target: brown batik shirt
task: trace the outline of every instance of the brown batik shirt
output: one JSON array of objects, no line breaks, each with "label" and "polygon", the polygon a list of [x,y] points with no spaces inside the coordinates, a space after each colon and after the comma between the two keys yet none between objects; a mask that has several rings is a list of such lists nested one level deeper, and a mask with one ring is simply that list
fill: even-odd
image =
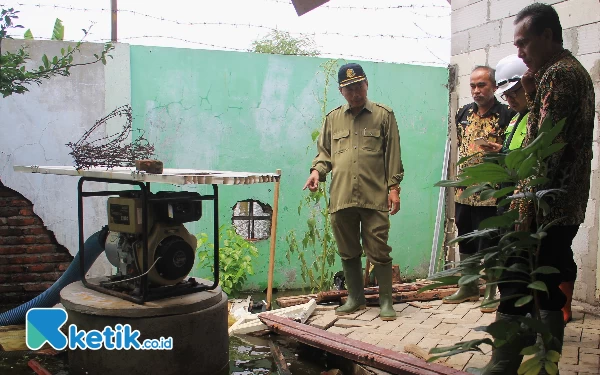
[{"label": "brown batik shirt", "polygon": [[[482,137],[493,143],[503,144],[505,135],[505,131],[510,121],[516,112],[511,109],[494,98],[495,104],[482,116],[478,115],[478,108],[476,103],[472,103],[460,108],[456,116],[456,122],[458,146],[458,160],[479,153],[479,155],[474,156],[465,162],[457,166],[457,174],[461,173],[462,169],[482,163],[483,159],[482,151],[479,146],[475,144],[474,140]],[[464,200],[459,198],[465,188],[456,188],[456,202],[462,204],[473,206],[496,206],[496,199],[489,199],[481,202],[479,194],[474,194]]]},{"label": "brown batik shirt", "polygon": [[[558,194],[554,202],[550,202],[551,213],[543,219],[546,223],[559,218],[559,225],[580,225],[584,220],[590,185],[591,163],[595,108],[595,97],[593,84],[589,74],[576,58],[568,50],[564,50],[553,58],[535,74],[536,92],[533,98],[527,95],[527,100],[530,113],[527,128],[527,134],[524,144],[530,144],[536,137],[543,120],[550,112],[554,122],[566,117],[565,126],[553,143],[566,143],[565,148],[546,159],[548,170],[547,176],[551,181],[541,189],[556,188],[564,189],[566,193]],[[532,215],[532,211],[521,208],[522,213]]]}]

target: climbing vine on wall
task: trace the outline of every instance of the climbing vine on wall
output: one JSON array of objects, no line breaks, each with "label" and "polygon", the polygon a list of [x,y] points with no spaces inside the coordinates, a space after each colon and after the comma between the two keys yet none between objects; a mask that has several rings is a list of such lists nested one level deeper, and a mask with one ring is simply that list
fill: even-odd
[{"label": "climbing vine on wall", "polygon": [[[298,208],[298,216],[304,210],[308,210],[309,216],[306,222],[306,226],[298,230],[294,229],[287,233],[286,240],[289,246],[286,256],[289,262],[295,256],[300,262],[302,280],[310,287],[312,292],[331,289],[333,285],[333,273],[332,268],[334,264],[337,247],[332,230],[329,212],[329,182],[321,182],[316,192],[307,193],[300,202]],[[321,65],[324,81],[323,96],[319,100],[321,112],[321,124],[327,113],[328,97],[331,79],[335,80],[340,60],[329,60]],[[320,133],[320,128],[312,131],[311,135],[313,148]]]}]

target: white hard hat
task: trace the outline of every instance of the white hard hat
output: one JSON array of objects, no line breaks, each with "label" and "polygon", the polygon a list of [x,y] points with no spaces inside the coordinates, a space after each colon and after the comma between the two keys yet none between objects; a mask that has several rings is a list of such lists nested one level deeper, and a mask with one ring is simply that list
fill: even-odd
[{"label": "white hard hat", "polygon": [[518,83],[528,68],[522,60],[515,54],[504,57],[497,63],[495,76],[498,88],[495,94],[501,95],[506,91],[510,89]]}]

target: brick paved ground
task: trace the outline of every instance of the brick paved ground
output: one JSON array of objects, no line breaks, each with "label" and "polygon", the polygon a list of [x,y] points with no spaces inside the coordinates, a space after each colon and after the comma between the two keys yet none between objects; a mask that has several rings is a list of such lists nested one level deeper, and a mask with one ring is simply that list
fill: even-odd
[{"label": "brick paved ground", "polygon": [[[495,314],[482,314],[477,307],[478,303],[470,302],[457,305],[443,304],[439,301],[421,303],[432,307],[427,309],[414,307],[407,304],[399,304],[393,305],[399,316],[395,321],[385,322],[378,318],[379,309],[374,307],[351,315],[336,317],[333,310],[316,310],[308,323],[330,331],[385,348],[403,352],[406,344],[415,344],[426,350],[438,346],[445,346],[461,341],[485,337],[485,333],[473,330],[476,327],[489,324],[495,319]],[[566,326],[563,353],[559,366],[561,375],[577,375],[600,374],[600,316],[584,312],[575,303],[574,308],[574,320]],[[469,367],[482,367],[487,363],[491,354],[491,347],[484,345],[484,354],[463,353],[441,360],[440,362],[457,369],[465,370]]]}]

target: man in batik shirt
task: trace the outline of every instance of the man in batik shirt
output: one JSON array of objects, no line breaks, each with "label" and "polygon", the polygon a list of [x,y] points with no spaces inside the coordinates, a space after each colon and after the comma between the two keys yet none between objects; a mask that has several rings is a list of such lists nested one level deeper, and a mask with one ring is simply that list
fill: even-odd
[{"label": "man in batik shirt", "polygon": [[[576,276],[571,245],[579,226],[584,220],[587,205],[590,183],[595,104],[593,83],[588,73],[574,56],[562,47],[562,29],[558,15],[550,5],[536,3],[521,10],[515,18],[514,43],[518,50],[518,55],[528,67],[528,72],[521,79],[530,111],[524,145],[530,144],[538,135],[539,128],[548,114],[554,122],[567,118],[564,127],[554,142],[567,144],[547,159],[547,176],[551,182],[537,189],[562,189],[566,191],[550,202],[551,210],[541,223],[535,223],[534,213],[527,207],[521,206],[520,211],[525,223],[531,222],[531,228],[557,220],[557,224],[547,229],[539,251],[539,266],[550,266],[560,270],[559,274],[537,274],[537,279],[545,283],[548,291],[539,293],[540,315],[543,322],[555,338],[545,349],[561,352],[564,330],[564,318],[561,310],[568,299],[559,286],[562,281],[574,281]],[[518,340],[493,350],[492,358],[483,374],[516,374],[522,359],[520,352],[527,340]],[[522,316],[533,312],[533,302],[515,308],[515,299],[501,301],[495,320],[513,321],[518,322]],[[500,296],[531,294],[526,283],[502,284]]]},{"label": "man in batik shirt", "polygon": [[[498,101],[494,95],[497,88],[494,69],[486,66],[478,66],[472,72],[470,78],[471,93],[474,102],[464,106],[457,113],[456,122],[458,145],[458,159],[474,155],[464,163],[458,166],[458,174],[464,168],[478,164],[483,161],[482,152],[497,152],[501,150],[505,135],[505,131],[510,121],[516,112]],[[478,229],[479,225],[483,220],[496,215],[496,202],[493,198],[482,202],[478,193],[463,200],[460,196],[466,187],[456,189],[455,220],[459,236],[466,234]],[[444,303],[458,304],[467,301],[479,301],[479,289],[476,280],[470,283],[461,285],[456,293],[443,299]],[[481,237],[477,240],[459,242],[460,258],[462,262],[471,255],[492,245],[489,240]],[[488,284],[481,309],[482,313],[496,311],[497,303],[490,303],[496,292],[496,284]],[[463,264],[462,275],[478,273],[473,265]],[[490,282],[491,275],[487,275]],[[483,139],[484,144],[479,143]]]}]

